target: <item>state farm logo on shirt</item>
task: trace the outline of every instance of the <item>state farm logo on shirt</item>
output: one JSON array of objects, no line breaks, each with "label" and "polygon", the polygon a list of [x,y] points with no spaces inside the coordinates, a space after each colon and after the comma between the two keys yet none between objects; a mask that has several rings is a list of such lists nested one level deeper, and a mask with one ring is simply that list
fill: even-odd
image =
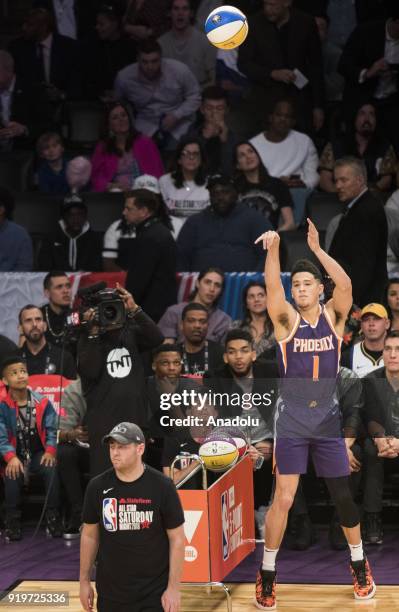
[{"label": "state farm logo on shirt", "polygon": [[117,498],[103,498],[103,504],[102,511],[104,528],[110,532],[117,532]]},{"label": "state farm logo on shirt", "polygon": [[130,373],[132,368],[132,359],[129,352],[126,348],[122,347],[123,348],[117,348],[110,351],[107,357],[107,370],[109,375],[113,378],[123,378],[127,377]]}]

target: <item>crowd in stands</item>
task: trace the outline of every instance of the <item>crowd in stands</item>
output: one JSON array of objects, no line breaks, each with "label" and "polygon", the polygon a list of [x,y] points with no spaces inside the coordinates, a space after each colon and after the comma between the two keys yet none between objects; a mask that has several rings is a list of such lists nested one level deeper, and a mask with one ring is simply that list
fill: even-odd
[{"label": "crowd in stands", "polygon": [[[300,256],[311,257],[306,245],[306,218],[321,219],[321,242],[352,278],[354,305],[345,336],[339,401],[348,435],[356,441],[351,454],[355,496],[364,504],[364,542],[381,543],[384,475],[399,474],[399,278],[399,115],[399,3],[391,0],[248,0],[236,3],[249,17],[249,36],[239,49],[227,51],[213,49],[203,31],[204,17],[221,3],[209,0],[74,0],[60,9],[57,0],[35,0],[25,16],[18,39],[4,42],[0,51],[0,272],[50,271],[44,281],[45,304],[26,304],[18,314],[20,346],[0,337],[3,387],[0,405],[0,469],[4,468],[5,522],[9,539],[21,538],[20,505],[24,474],[32,472],[54,483],[45,518],[52,536],[78,536],[85,474],[97,474],[110,465],[100,439],[119,421],[133,421],[147,430],[147,461],[167,473],[178,450],[198,451],[198,443],[188,428],[160,427],[160,394],[198,388],[198,376],[209,389],[243,394],[262,387],[272,388],[276,381],[275,342],[264,283],[249,282],[242,293],[243,317],[235,322],[217,305],[224,289],[225,273],[263,271],[265,253],[255,239],[269,228],[280,232],[283,270],[289,270],[292,248]],[[117,287],[127,313],[125,327],[101,333],[92,322],[77,338],[65,331],[65,321],[73,303],[68,272],[126,272],[126,288]],[[251,454],[255,468],[255,504],[260,516],[271,495],[273,430],[269,413],[249,407],[262,423],[251,434]],[[64,390],[60,423],[51,403],[28,389],[28,374],[61,374],[74,381]],[[292,547],[305,547],[313,541],[304,487],[300,487],[290,523]],[[178,303],[177,272],[200,272],[189,300]],[[45,230],[39,235],[30,228],[39,199],[46,204]],[[100,231],[94,196],[101,199],[107,221]],[[238,416],[242,408],[221,407],[220,416]],[[343,544],[332,520],[332,546]],[[181,466],[174,474],[178,482],[193,466]],[[21,208],[28,206],[25,227],[17,222]],[[180,408],[172,409],[176,418],[187,414]],[[65,499],[66,516],[60,515],[61,499]],[[15,172],[7,171],[11,159]]]}]

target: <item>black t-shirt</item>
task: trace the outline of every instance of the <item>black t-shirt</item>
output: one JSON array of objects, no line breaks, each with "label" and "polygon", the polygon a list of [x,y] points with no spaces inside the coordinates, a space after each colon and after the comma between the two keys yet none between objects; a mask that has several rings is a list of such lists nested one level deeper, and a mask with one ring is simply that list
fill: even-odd
[{"label": "black t-shirt", "polygon": [[145,470],[141,477],[130,483],[119,480],[113,468],[108,470],[90,481],[85,496],[83,512],[83,522],[91,524],[98,523],[100,528],[100,540],[96,578],[96,585],[99,595],[111,601],[126,603],[138,602],[154,594],[161,596],[167,586],[169,567],[169,542],[166,530],[176,528],[184,523],[184,514],[175,486],[171,480],[149,466],[145,466]]},{"label": "black t-shirt", "polygon": [[20,351],[21,355],[25,358],[29,375],[40,374],[60,374],[69,379],[76,379],[77,375],[75,363],[71,354],[66,349],[62,358],[62,349],[47,343],[36,355],[32,354],[26,344]]},{"label": "black t-shirt", "polygon": [[250,183],[243,178],[237,179],[236,186],[239,193],[239,201],[244,203],[249,207],[259,211],[265,218],[269,220],[273,227],[277,229],[282,208],[287,207],[293,207],[293,203],[291,195],[287,186],[278,178],[268,176],[259,184]]},{"label": "black t-shirt", "polygon": [[222,346],[215,342],[207,340],[203,348],[199,351],[194,353],[190,353],[184,350],[184,345],[180,344],[183,354],[183,374],[202,375],[207,371],[211,371],[222,366],[223,364],[223,350]]}]

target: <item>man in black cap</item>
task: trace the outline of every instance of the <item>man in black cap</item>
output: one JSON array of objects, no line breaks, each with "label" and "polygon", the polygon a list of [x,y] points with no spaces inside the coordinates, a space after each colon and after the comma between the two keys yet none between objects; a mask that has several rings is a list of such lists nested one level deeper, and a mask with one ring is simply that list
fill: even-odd
[{"label": "man in black cap", "polygon": [[178,271],[195,271],[217,266],[226,272],[256,271],[262,268],[264,257],[263,252],[254,244],[256,236],[260,229],[264,231],[272,229],[270,222],[260,213],[253,209],[249,209],[245,204],[237,202],[237,192],[232,179],[228,176],[219,174],[210,177],[207,185],[210,195],[211,205],[201,212],[193,215],[187,220],[180,232],[177,240],[178,252]]},{"label": "man in black cap", "polygon": [[102,237],[100,233],[92,230],[88,220],[87,207],[81,198],[75,194],[65,198],[61,211],[61,217],[59,221],[59,226],[52,236],[44,242],[38,257],[39,270],[60,269],[68,271],[89,271],[94,272],[102,270]]},{"label": "man in black cap", "polygon": [[90,481],[86,493],[83,512],[84,524],[81,537],[80,577],[80,601],[85,611],[94,610],[94,592],[90,582],[90,573],[97,555],[96,587],[98,595],[97,608],[98,612],[180,612],[179,588],[184,556],[184,516],[180,501],[172,481],[159,472],[142,463],[142,458],[145,448],[145,439],[142,430],[134,423],[122,422],[117,425],[103,439],[103,443],[109,445],[110,457],[113,467]]}]

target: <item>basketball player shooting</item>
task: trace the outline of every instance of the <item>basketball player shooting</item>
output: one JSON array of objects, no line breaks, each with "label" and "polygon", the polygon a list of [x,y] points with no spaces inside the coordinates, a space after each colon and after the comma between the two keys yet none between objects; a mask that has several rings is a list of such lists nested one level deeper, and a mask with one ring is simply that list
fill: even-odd
[{"label": "basketball player shooting", "polygon": [[308,260],[298,260],[291,273],[293,306],[286,299],[280,276],[279,233],[272,231],[265,232],[255,242],[262,242],[267,253],[265,265],[265,277],[268,299],[268,307],[278,345],[278,356],[281,381],[280,395],[277,407],[275,451],[276,471],[276,487],[274,497],[265,519],[265,544],[263,561],[256,578],[256,605],[259,609],[272,610],[276,608],[276,558],[287,524],[288,513],[295,497],[300,475],[306,473],[309,452],[318,476],[324,477],[349,546],[351,558],[350,566],[353,578],[355,599],[362,600],[372,599],[376,590],[368,562],[363,553],[358,510],[352,498],[349,485],[350,468],[348,454],[351,441],[342,437],[339,406],[335,391],[339,366],[341,341],[347,316],[352,305],[352,287],[350,279],[340,265],[320,247],[318,231],[309,218],[307,244],[335,285],[332,297],[324,306],[319,303],[323,292],[322,276],[318,268]]}]

